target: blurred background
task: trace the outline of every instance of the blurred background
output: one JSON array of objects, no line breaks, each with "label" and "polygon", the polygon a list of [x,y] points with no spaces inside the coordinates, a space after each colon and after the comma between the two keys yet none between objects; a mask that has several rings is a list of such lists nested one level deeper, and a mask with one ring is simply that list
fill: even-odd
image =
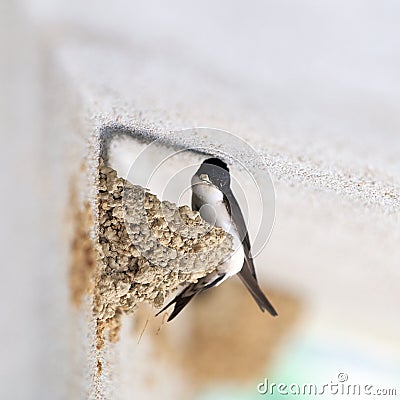
[{"label": "blurred background", "polygon": [[[0,119],[2,139],[2,260],[1,399],[93,398],[250,399],[281,396],[257,393],[259,382],[325,384],[338,381],[340,372],[348,375],[347,382],[400,391],[399,253],[400,167],[400,4],[396,1],[259,1],[147,2],[129,1],[2,0],[0,6],[1,52],[1,96]],[[160,327],[160,321],[145,322],[153,312],[144,308],[124,320],[120,342],[106,350],[107,376],[96,379],[92,357],[94,350],[90,312],[70,305],[69,283],[71,224],[68,217],[73,210],[69,185],[92,152],[85,144],[112,123],[133,131],[172,132],[188,127],[208,126],[234,132],[258,150],[274,180],[276,196],[276,217],[271,239],[255,262],[261,282],[280,314],[276,320],[261,314],[237,278],[198,298],[176,323]],[[90,178],[82,193],[90,192]],[[307,399],[315,395],[295,396]]]}]

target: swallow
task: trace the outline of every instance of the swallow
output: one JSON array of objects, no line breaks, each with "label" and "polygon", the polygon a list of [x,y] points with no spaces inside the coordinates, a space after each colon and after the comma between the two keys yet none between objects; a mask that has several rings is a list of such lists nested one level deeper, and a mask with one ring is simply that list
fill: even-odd
[{"label": "swallow", "polygon": [[175,318],[190,301],[196,295],[220,284],[227,279],[237,274],[255,300],[262,312],[266,310],[273,316],[278,316],[276,311],[259,286],[252,256],[249,234],[239,205],[230,187],[231,180],[228,165],[219,158],[209,158],[203,162],[191,179],[192,197],[192,209],[199,212],[201,217],[210,224],[219,227],[230,233],[233,239],[233,253],[223,260],[215,271],[200,279],[195,283],[190,284],[186,287],[156,315],[158,315],[174,304],[174,310],[167,320],[170,321]]}]

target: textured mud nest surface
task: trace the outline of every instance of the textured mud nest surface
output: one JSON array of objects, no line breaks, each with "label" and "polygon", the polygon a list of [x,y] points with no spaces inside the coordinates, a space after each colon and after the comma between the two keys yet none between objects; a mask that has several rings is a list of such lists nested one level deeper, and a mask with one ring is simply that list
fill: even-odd
[{"label": "textured mud nest surface", "polygon": [[106,327],[109,331],[110,340],[117,341],[121,315],[125,313],[132,313],[140,302],[146,301],[158,308],[162,306],[165,297],[178,288],[180,284],[193,282],[213,271],[232,250],[232,237],[221,229],[207,224],[198,213],[185,206],[179,207],[167,201],[161,202],[153,195],[141,187],[130,183],[118,177],[116,171],[100,162],[99,173],[98,211],[99,215],[98,242],[98,268],[94,289],[94,315],[97,320],[98,330],[98,348],[103,344],[103,332]]}]

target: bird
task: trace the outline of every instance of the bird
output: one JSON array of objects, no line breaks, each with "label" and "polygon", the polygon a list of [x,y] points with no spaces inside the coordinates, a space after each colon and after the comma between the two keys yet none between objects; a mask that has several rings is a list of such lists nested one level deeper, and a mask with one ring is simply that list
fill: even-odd
[{"label": "bird", "polygon": [[237,274],[263,313],[266,309],[273,317],[278,315],[275,309],[263,292],[258,283],[251,248],[249,234],[239,205],[230,187],[231,179],[228,165],[221,159],[214,157],[204,160],[191,180],[192,196],[192,209],[199,212],[201,217],[210,224],[221,228],[232,235],[234,253],[222,260],[217,269],[199,280],[195,283],[191,283],[187,286],[174,298],[155,315],[158,315],[174,304],[173,312],[168,317],[168,322],[175,318],[196,295],[209,289],[218,286],[224,281]]}]

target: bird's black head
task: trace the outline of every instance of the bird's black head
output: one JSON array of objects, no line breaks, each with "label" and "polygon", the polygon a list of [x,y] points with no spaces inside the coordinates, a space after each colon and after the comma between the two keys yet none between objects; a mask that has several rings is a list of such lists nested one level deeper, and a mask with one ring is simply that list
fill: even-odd
[{"label": "bird's black head", "polygon": [[202,174],[207,174],[211,182],[216,186],[222,190],[225,188],[229,188],[230,184],[230,175],[228,166],[225,162],[218,158],[209,158],[204,161],[201,165],[196,174],[199,176]]}]

